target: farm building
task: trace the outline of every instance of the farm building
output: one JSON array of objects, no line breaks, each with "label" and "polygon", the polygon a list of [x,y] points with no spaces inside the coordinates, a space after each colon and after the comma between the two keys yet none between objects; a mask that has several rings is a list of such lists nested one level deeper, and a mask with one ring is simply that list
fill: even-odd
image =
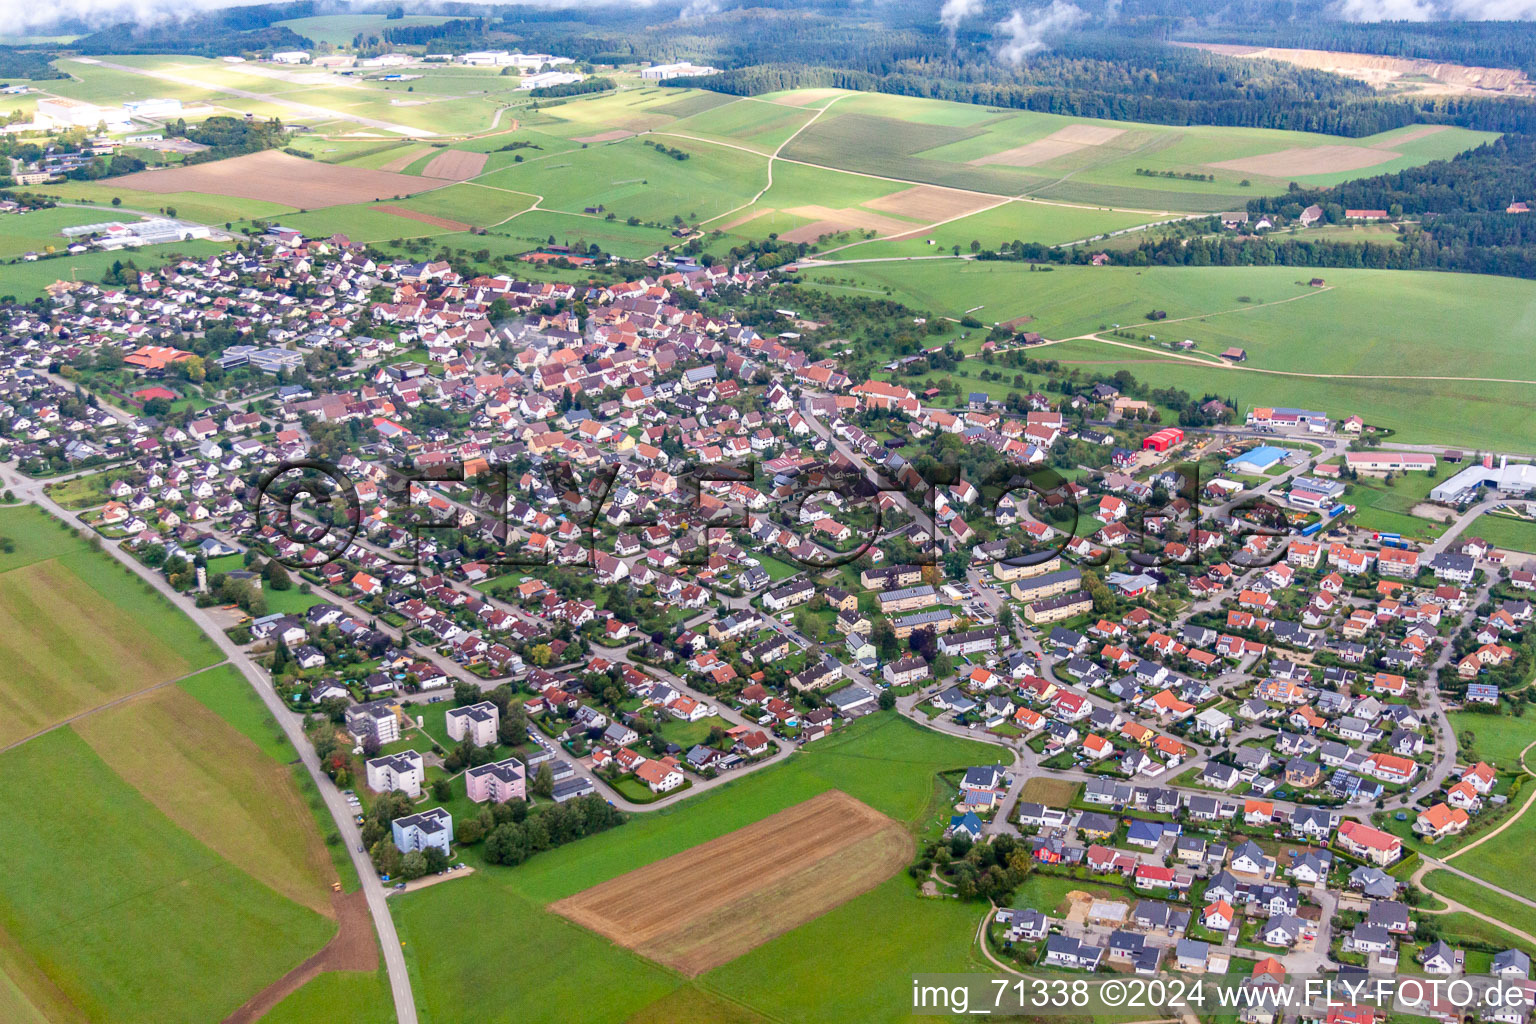
[{"label": "farm building", "polygon": [[1436,466],[1436,457],[1430,454],[1403,452],[1350,452],[1345,455],[1346,464],[1350,470],[1358,472],[1389,472],[1428,471]]},{"label": "farm building", "polygon": [[1257,447],[1227,461],[1226,468],[1236,473],[1261,474],[1281,463],[1289,453],[1286,449],[1266,445]]},{"label": "farm building", "polygon": [[1150,435],[1142,441],[1142,449],[1160,452],[1166,452],[1175,445],[1183,442],[1185,433],[1179,428],[1172,427],[1162,429]]}]

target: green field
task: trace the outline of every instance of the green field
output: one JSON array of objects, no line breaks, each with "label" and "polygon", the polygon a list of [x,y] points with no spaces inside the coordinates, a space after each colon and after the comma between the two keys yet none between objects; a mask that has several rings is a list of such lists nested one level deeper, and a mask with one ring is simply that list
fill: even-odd
[{"label": "green field", "polygon": [[478,182],[542,196],[541,208],[574,213],[601,206],[622,220],[631,216],[650,222],[670,222],[675,215],[691,221],[713,218],[747,202],[767,180],[764,158],[714,144],[671,139],[666,143],[689,153],[689,160],[674,160],[633,138],[609,145],[599,145],[531,158],[478,177]]},{"label": "green field", "polygon": [[49,497],[67,509],[74,510],[88,509],[103,504],[109,499],[108,486],[116,480],[126,477],[126,472],[118,470],[106,470],[77,477],[73,479],[47,485],[46,490]]},{"label": "green field", "polygon": [[[1536,841],[1536,813],[1527,813],[1522,815],[1503,831],[1460,856],[1454,862],[1457,868],[1529,899],[1536,899],[1536,878],[1529,870],[1531,850]],[[1523,791],[1515,800],[1522,804],[1529,796]]]},{"label": "green field", "polygon": [[[1239,208],[1250,195],[1282,193],[1291,179],[1315,186],[1400,169],[1451,156],[1493,137],[1490,133],[1449,129],[1399,143],[1413,128],[1357,139],[1265,129],[1194,126],[1167,126],[1096,120],[881,94],[848,94],[825,107],[826,113],[792,140],[782,155],[814,164],[1005,195],[1020,195],[1150,211],[1217,211]],[[1379,150],[1380,156],[1354,170],[1318,169],[1310,174],[1270,174],[1214,166],[1220,162],[1319,146],[1348,146],[1357,151]],[[1020,166],[985,161],[1060,133],[1082,132],[1086,127],[1100,138],[1089,144],[1047,142]],[[1213,182],[1136,175],[1136,168],[1165,172],[1214,175]]]},{"label": "green field", "polygon": [[1503,921],[1529,934],[1536,934],[1536,909],[1482,887],[1476,883],[1446,870],[1433,870],[1424,875],[1423,884],[1429,889],[1461,904]]},{"label": "green field", "polygon": [[393,1004],[387,976],[381,968],[376,973],[356,972],[326,972],[317,976],[281,1002],[261,1019],[261,1024],[311,1024],[316,1021],[323,1021],[327,1024],[372,1024],[393,1018]]},{"label": "green field", "polygon": [[72,1012],[70,1019],[204,1022],[220,1019],[325,943],[335,928],[327,919],[277,895],[187,835],[108,768],[71,730],[61,728],[0,756],[0,770],[13,791],[28,794],[11,809],[15,834],[27,840],[11,843],[0,885],[0,926],[13,949],[46,977]]},{"label": "green field", "polygon": [[[165,209],[175,209],[177,217],[215,225],[243,220],[271,219],[293,211],[293,207],[253,199],[197,193],[141,192],[123,188],[107,180],[94,182],[61,182],[38,186],[36,190],[64,201],[87,202],[101,207],[94,215],[94,220],[132,219],[131,210],[157,216]],[[112,198],[121,199],[121,207],[111,207]]]},{"label": "green field", "polygon": [[17,551],[0,563],[0,659],[13,669],[0,678],[0,742],[13,742],[80,712],[206,666],[218,660],[212,644],[166,600],[72,534],[50,524],[54,522],[34,507],[0,509],[0,530],[16,543]]},{"label": "green field", "polygon": [[1352,518],[1353,523],[1361,528],[1385,532],[1397,532],[1414,539],[1432,540],[1444,532],[1444,524],[1412,516],[1409,512],[1419,503],[1427,500],[1429,493],[1445,474],[1438,473],[1434,476],[1420,472],[1396,474],[1390,487],[1382,478],[1362,477],[1344,500],[1360,509]]},{"label": "green field", "polygon": [[386,28],[416,25],[437,25],[449,20],[448,16],[407,15],[402,19],[387,20],[384,14],[359,14],[355,15],[333,15],[288,19],[274,23],[318,43],[328,44],[339,49],[349,49],[356,35],[381,35]]},{"label": "green field", "polygon": [[[424,1022],[466,1019],[569,1020],[569,1006],[559,1000],[569,983],[555,971],[508,975],[497,958],[507,934],[519,935],[552,963],[580,960],[603,981],[583,996],[583,1022],[625,1021],[643,1007],[686,984],[679,976],[543,910],[545,904],[726,833],[835,787],[920,831],[949,811],[940,801],[934,774],[941,770],[996,761],[997,748],[934,734],[892,714],[861,719],[845,732],[811,746],[786,761],[660,811],[637,814],[621,827],[580,841],[511,870],[493,868],[392,901],[412,969]],[[912,881],[900,875],[825,915],[696,980],[693,984],[776,1020],[897,1019],[901,979],[911,970],[969,968],[968,941],[983,908],[940,901],[918,901]],[[835,962],[860,965],[834,986],[816,976]],[[468,932],[461,925],[468,915],[481,924]],[[822,1002],[836,988],[831,1011]]]},{"label": "green field", "polygon": [[71,256],[59,256],[36,261],[6,264],[0,271],[0,297],[12,296],[21,301],[29,301],[44,294],[43,289],[58,280],[80,280],[99,281],[115,263],[132,263],[142,270],[152,270],[172,260],[187,257],[202,257],[225,252],[225,247],[210,241],[193,241],[141,247],[130,252],[93,252]]},{"label": "green field", "polygon": [[1447,716],[1458,737],[1471,730],[1475,740],[1469,749],[1464,743],[1459,757],[1465,761],[1484,760],[1504,771],[1519,771],[1519,754],[1536,739],[1536,718],[1529,722],[1511,715],[1495,715],[1461,712],[1455,712]]},{"label": "green field", "polygon": [[1536,522],[1504,514],[1484,513],[1472,522],[1464,532],[1467,537],[1480,536],[1497,548],[1523,552],[1536,552]]},{"label": "green field", "polygon": [[[1062,267],[1036,274],[1016,263],[925,261],[814,268],[802,276],[839,293],[888,296],[918,309],[953,316],[968,310],[986,323],[1033,316],[1029,328],[1052,338],[1073,338],[1116,326],[1135,326],[1136,340],[1104,335],[1104,341],[1069,341],[1030,352],[1036,359],[1055,359],[1086,374],[1106,376],[1125,368],[1147,383],[1234,398],[1241,410],[1258,405],[1317,407],[1340,419],[1355,412],[1373,424],[1396,429],[1396,439],[1520,450],[1530,446],[1529,420],[1536,414],[1536,384],[1508,382],[1536,379],[1519,371],[1522,332],[1536,319],[1536,285],[1513,278],[1386,271],[1330,270],[1321,272],[1329,288],[1307,287],[1312,271],[1294,268],[1120,268]],[[1249,360],[1234,370],[1214,355],[1234,345],[1248,349]],[[1182,357],[1158,346],[1158,341],[1195,340],[1195,352]],[[1152,308],[1167,311],[1168,319],[1148,326],[1144,318]],[[1440,376],[1500,380],[1436,380]]]},{"label": "green field", "polygon": [[[186,675],[219,659],[215,648],[184,615],[122,567],[33,506],[0,509],[0,532],[13,547],[0,558],[0,655],[14,671],[3,674],[5,741],[18,743],[0,755],[0,776],[25,798],[13,812],[16,835],[0,885],[0,963],[9,981],[0,990],[0,1016],[7,1020],[219,1020],[321,947],[333,934],[330,882],[339,877],[350,891],[358,885],[344,847],[323,841],[335,827],[311,783],[288,766],[297,758],[242,675],[228,664]],[[70,724],[23,738],[70,715]],[[141,689],[135,698],[101,706]]]},{"label": "green field", "polygon": [[6,216],[0,226],[0,259],[7,259],[29,251],[41,253],[64,248],[72,241],[60,234],[62,228],[119,219],[130,223],[138,220],[137,215],[114,214],[107,210],[85,209],[74,207],[59,207]]}]

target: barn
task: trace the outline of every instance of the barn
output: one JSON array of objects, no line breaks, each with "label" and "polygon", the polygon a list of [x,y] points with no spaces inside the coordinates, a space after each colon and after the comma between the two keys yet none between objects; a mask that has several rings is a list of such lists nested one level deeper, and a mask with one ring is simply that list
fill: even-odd
[{"label": "barn", "polygon": [[1153,450],[1159,452],[1165,452],[1174,446],[1184,441],[1184,434],[1182,429],[1175,427],[1160,429],[1143,440],[1142,450]]}]

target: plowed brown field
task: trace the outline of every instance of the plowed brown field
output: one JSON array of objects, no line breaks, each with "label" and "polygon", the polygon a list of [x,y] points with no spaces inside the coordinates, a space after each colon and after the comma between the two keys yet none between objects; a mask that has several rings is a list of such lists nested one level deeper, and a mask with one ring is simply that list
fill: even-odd
[{"label": "plowed brown field", "polygon": [[658,962],[692,976],[721,965],[871,889],[899,869],[911,857],[912,839],[900,824],[841,792],[832,791],[671,857],[637,869],[550,905],[552,910]]}]

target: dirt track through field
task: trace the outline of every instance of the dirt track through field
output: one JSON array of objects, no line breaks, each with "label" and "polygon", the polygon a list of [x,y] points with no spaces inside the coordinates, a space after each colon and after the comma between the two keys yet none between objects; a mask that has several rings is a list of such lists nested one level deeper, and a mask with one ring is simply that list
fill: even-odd
[{"label": "dirt track through field", "polygon": [[488,158],[489,154],[458,150],[448,150],[439,154],[426,164],[422,171],[423,176],[458,181],[466,180],[480,174]]},{"label": "dirt track through field", "polygon": [[113,179],[121,188],[155,193],[192,192],[255,199],[303,209],[312,209],[405,196],[439,186],[418,177],[299,158],[274,150],[212,162],[136,173]]},{"label": "dirt track through field", "polygon": [[550,905],[553,911],[639,953],[691,976],[721,965],[874,887],[901,867],[911,855],[911,838],[901,825],[842,792],[832,791],[661,861],[637,869]]},{"label": "dirt track through field", "polygon": [[364,894],[359,891],[348,894],[332,893],[332,905],[340,926],[335,936],[318,952],[254,996],[224,1020],[223,1024],[256,1024],[288,996],[325,971],[376,971],[378,967],[378,947]]},{"label": "dirt track through field", "polygon": [[381,204],[378,208],[394,215],[451,231],[467,231],[471,229],[472,225],[462,222],[432,215],[402,207],[394,204]]}]

